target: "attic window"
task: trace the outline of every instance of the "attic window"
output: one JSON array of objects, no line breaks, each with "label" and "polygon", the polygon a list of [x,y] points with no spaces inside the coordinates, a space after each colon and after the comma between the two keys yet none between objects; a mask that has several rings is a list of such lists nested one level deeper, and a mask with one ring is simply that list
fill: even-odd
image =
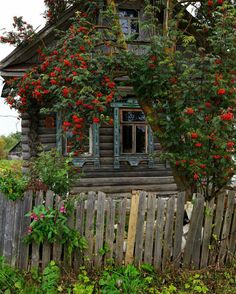
[{"label": "attic window", "polygon": [[121,27],[123,32],[126,37],[131,37],[135,39],[137,39],[139,35],[139,13],[137,10],[133,9],[119,9],[119,16]]}]

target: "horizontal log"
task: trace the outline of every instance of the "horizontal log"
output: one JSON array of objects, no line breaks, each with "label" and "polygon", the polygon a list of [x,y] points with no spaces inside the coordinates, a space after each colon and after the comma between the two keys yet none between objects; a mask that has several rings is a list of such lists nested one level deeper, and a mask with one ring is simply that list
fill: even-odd
[{"label": "horizontal log", "polygon": [[56,134],[42,134],[44,135],[39,135],[39,139],[42,144],[48,144],[52,143],[55,144],[56,142]]},{"label": "horizontal log", "polygon": [[172,172],[170,170],[154,171],[145,170],[135,171],[123,171],[112,169],[114,170],[108,171],[104,171],[100,170],[96,171],[96,170],[88,172],[85,171],[83,177],[86,178],[96,178],[115,177],[150,177],[161,176],[163,177],[172,175]]},{"label": "horizontal log", "polygon": [[[92,187],[93,192],[94,191],[101,191],[105,193],[111,193],[109,194],[116,193],[129,193],[133,191],[141,190],[149,192],[156,192],[158,196],[162,194],[167,195],[176,194],[177,190],[176,185],[171,184],[173,185],[139,185],[131,186],[133,185],[127,186],[120,186],[122,185],[116,186],[103,186],[101,187],[97,186]],[[71,193],[79,193],[91,191],[91,187],[73,187],[71,191]]]},{"label": "horizontal log", "polygon": [[101,135],[100,138],[100,143],[113,143],[113,136],[105,135]]},{"label": "horizontal log", "polygon": [[170,184],[174,184],[174,180],[172,176],[168,177],[121,177],[91,178],[82,178],[76,181],[73,185],[79,186],[81,187],[104,186],[108,185],[112,186],[121,185],[159,185],[159,184],[163,185]]},{"label": "horizontal log", "polygon": [[39,134],[56,134],[56,129],[55,128],[51,128],[39,127],[38,130]]},{"label": "horizontal log", "polygon": [[100,142],[100,150],[113,150],[114,149],[114,145],[113,142],[109,143]]}]

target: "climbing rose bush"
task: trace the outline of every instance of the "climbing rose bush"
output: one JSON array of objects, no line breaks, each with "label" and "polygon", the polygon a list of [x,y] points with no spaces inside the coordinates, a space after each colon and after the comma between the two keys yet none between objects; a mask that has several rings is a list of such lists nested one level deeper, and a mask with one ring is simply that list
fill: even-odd
[{"label": "climbing rose bush", "polygon": [[[85,135],[84,130],[92,123],[112,123],[110,116],[110,104],[119,94],[114,79],[122,73],[128,73],[138,100],[153,130],[156,134],[163,148],[162,157],[169,160],[172,166],[175,178],[181,189],[202,192],[208,199],[214,196],[229,183],[235,171],[235,164],[233,158],[235,154],[235,78],[236,71],[235,40],[235,6],[229,1],[206,1],[196,10],[197,16],[191,25],[194,33],[188,32],[189,24],[184,23],[183,11],[175,14],[166,37],[158,33],[150,39],[150,45],[145,47],[142,55],[137,57],[135,53],[120,49],[119,35],[115,26],[99,27],[96,21],[97,5],[90,4],[73,19],[69,30],[61,35],[54,49],[47,50],[43,49],[39,50],[41,64],[19,80],[8,81],[14,90],[7,98],[7,102],[22,113],[38,108],[45,113],[54,112],[62,114],[62,130],[71,134],[68,152],[72,151],[76,155],[83,151]],[[180,50],[172,50],[177,46]],[[181,23],[181,29],[177,26]]]}]

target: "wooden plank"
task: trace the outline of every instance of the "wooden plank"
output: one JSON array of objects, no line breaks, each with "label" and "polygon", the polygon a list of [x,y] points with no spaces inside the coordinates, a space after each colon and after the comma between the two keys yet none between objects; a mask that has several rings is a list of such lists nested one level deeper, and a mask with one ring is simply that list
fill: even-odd
[{"label": "wooden plank", "polygon": [[158,198],[157,201],[157,208],[156,227],[155,235],[154,262],[154,268],[157,270],[161,269],[162,257],[163,242],[164,226],[164,219],[166,202],[165,199],[162,198]]},{"label": "wooden plank", "polygon": [[27,231],[31,221],[30,218],[31,217],[27,217],[24,215],[32,210],[32,192],[30,191],[27,192],[25,192],[23,202],[21,218],[22,219],[21,223],[20,236],[21,242],[19,248],[19,262],[18,266],[22,269],[24,270],[28,270],[29,260],[29,245],[23,242],[24,237],[27,235]]},{"label": "wooden plank", "polygon": [[110,199],[107,199],[107,211],[106,224],[105,243],[106,247],[107,245],[108,252],[106,252],[105,257],[105,264],[109,264],[109,263],[113,262],[114,241],[114,234],[115,216],[115,202],[112,198],[108,198]]},{"label": "wooden plank", "polygon": [[153,243],[154,237],[154,223],[155,219],[156,201],[156,195],[154,194],[149,193],[148,197],[147,206],[147,212],[146,231],[145,239],[144,258],[144,263],[147,263],[152,264],[153,262],[153,249],[154,241]]},{"label": "wooden plank", "polygon": [[116,244],[116,249],[115,262],[117,265],[121,265],[123,260],[123,252],[125,233],[126,216],[127,202],[127,197],[126,197],[120,201],[118,211],[118,217],[117,215],[118,221],[117,227]]},{"label": "wooden plank", "polygon": [[183,261],[183,266],[188,268],[190,266],[193,252],[193,245],[195,241],[196,233],[197,235],[198,225],[199,215],[199,211],[203,205],[204,201],[203,197],[201,195],[197,195],[197,197],[195,200],[194,207],[193,205],[193,210],[190,222],[189,231],[187,237],[186,244],[184,252]]},{"label": "wooden plank", "polygon": [[128,231],[127,246],[127,248],[125,258],[125,264],[128,264],[133,262],[134,248],[136,233],[136,229],[138,213],[139,199],[139,195],[136,191],[136,193],[132,195],[131,204],[130,214]]},{"label": "wooden plank", "polygon": [[138,266],[139,266],[142,261],[143,252],[144,246],[144,227],[146,208],[147,204],[146,203],[146,197],[147,193],[142,191],[141,191],[139,195],[139,202],[138,213],[137,226],[136,233],[135,252],[135,265]]},{"label": "wooden plank", "polygon": [[222,266],[224,265],[224,261],[226,256],[229,245],[229,236],[231,224],[233,213],[235,197],[235,192],[233,191],[229,191],[227,199],[227,206],[224,219],[223,227],[220,240],[220,248],[218,258],[219,265]]},{"label": "wooden plank", "polygon": [[[31,264],[31,268],[37,268],[39,267],[40,257],[39,253],[40,245],[34,242],[32,244],[32,251]],[[41,205],[43,202],[43,192],[41,191],[37,192],[36,191],[35,202],[35,207]]]},{"label": "wooden plank", "polygon": [[[50,260],[51,259],[52,245],[46,242],[43,244],[42,257],[42,268],[44,269],[46,267]],[[54,193],[51,191],[47,191],[46,195],[45,206],[51,208],[53,207],[54,197]]]},{"label": "wooden plank", "polygon": [[236,204],[234,204],[234,214],[232,224],[230,235],[229,245],[227,258],[227,262],[230,264],[235,256],[236,252]]},{"label": "wooden plank", "polygon": [[177,201],[176,214],[175,223],[174,240],[174,244],[173,259],[175,267],[179,267],[180,263],[181,255],[181,250],[183,231],[183,226],[184,214],[185,196],[185,192],[180,192],[177,197]]},{"label": "wooden plank", "polygon": [[20,230],[21,226],[20,225],[22,221],[22,210],[23,202],[20,200],[19,200],[15,202],[15,206],[14,223],[14,229],[12,233],[13,234],[12,245],[12,259],[11,264],[14,268],[15,267],[17,266],[17,262],[19,258],[19,254],[20,238]]},{"label": "wooden plank", "polygon": [[[58,243],[54,243],[53,246],[53,260],[57,262],[57,263],[61,263],[62,259],[62,245]],[[54,207],[56,209],[60,209],[60,208],[62,204],[62,200],[60,196],[55,196]]]},{"label": "wooden plank", "polygon": [[95,247],[95,267],[99,268],[101,266],[102,260],[102,256],[100,252],[103,248],[104,234],[104,229],[105,209],[105,202],[106,196],[104,193],[100,192],[98,192],[97,212],[96,224],[96,228]]},{"label": "wooden plank", "polygon": [[5,212],[6,213],[5,222],[4,242],[3,245],[3,255],[7,263],[11,264],[12,256],[13,235],[14,229],[14,224],[15,206],[15,202],[8,200],[10,201],[7,201]]},{"label": "wooden plank", "polygon": [[213,225],[213,230],[211,246],[211,250],[209,260],[209,265],[214,265],[216,261],[219,248],[218,249],[219,245],[220,234],[223,222],[223,218],[225,199],[225,191],[217,196],[217,201],[215,213],[215,217]]},{"label": "wooden plank", "polygon": [[165,229],[164,234],[163,248],[163,252],[162,269],[165,269],[168,263],[169,264],[170,263],[171,255],[173,240],[173,232],[174,216],[175,196],[173,196],[168,200],[167,204],[166,217]]},{"label": "wooden plank", "polygon": [[[66,270],[71,270],[73,261],[73,251],[70,255],[67,244],[66,242],[64,245],[63,243],[63,249],[64,247],[63,254],[63,258],[64,266]],[[73,208],[71,212],[68,216],[67,220],[67,224],[69,228],[74,229],[75,225],[75,211]]]},{"label": "wooden plank", "polygon": [[194,242],[193,245],[192,261],[191,265],[193,269],[198,269],[200,265],[200,258],[202,239],[203,220],[204,216],[204,201],[202,201],[200,206],[199,208],[198,215],[199,213],[198,218],[197,229]]},{"label": "wooden plank", "polygon": [[5,196],[4,194],[0,192],[0,256],[4,255],[3,254],[4,237],[5,227],[5,218],[6,214],[5,213],[6,205],[7,201]]},{"label": "wooden plank", "polygon": [[[75,205],[76,209],[76,216],[75,225],[75,229],[79,231],[80,236],[83,236],[84,234],[84,226],[85,208],[85,201],[83,200],[85,195],[85,194],[81,193],[78,201]],[[75,271],[78,271],[79,268],[82,263],[83,259],[83,255],[82,250],[78,249],[75,250],[74,259],[74,267]]]},{"label": "wooden plank", "polygon": [[86,250],[85,251],[85,262],[87,266],[91,266],[92,265],[93,257],[93,251],[94,243],[93,239],[94,235],[94,216],[95,212],[94,211],[95,203],[95,199],[96,193],[94,192],[90,192],[88,193],[87,208],[86,214],[85,233],[85,237],[87,241],[88,246]]},{"label": "wooden plank", "polygon": [[209,247],[211,238],[212,230],[212,225],[214,213],[214,206],[215,198],[214,198],[207,202],[205,210],[205,211],[204,232],[202,245],[201,260],[200,264],[200,268],[204,268],[207,267],[209,254]]}]

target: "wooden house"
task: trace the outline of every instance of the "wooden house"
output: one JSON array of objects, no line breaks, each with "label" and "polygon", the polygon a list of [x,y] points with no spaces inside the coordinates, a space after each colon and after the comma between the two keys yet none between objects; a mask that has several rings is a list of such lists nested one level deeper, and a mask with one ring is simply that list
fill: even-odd
[{"label": "wooden house", "polygon": [[[114,126],[106,126],[95,124],[90,127],[89,134],[89,142],[87,152],[74,159],[74,165],[80,167],[84,175],[75,183],[74,192],[85,192],[90,190],[101,191],[114,194],[130,192],[133,190],[139,190],[154,191],[160,194],[169,194],[176,193],[177,187],[175,183],[168,163],[160,161],[160,155],[161,149],[158,140],[153,138],[152,132],[146,121],[145,117],[132,91],[132,87],[121,87],[120,90],[123,94],[123,98],[118,101],[114,101],[112,105],[114,116]],[[42,30],[38,32],[37,37],[31,42],[27,44],[19,46],[0,63],[0,75],[5,79],[22,76],[28,70],[39,63],[39,58],[37,53],[37,49],[42,41],[47,45],[55,43],[55,34],[54,29],[57,28],[66,30],[69,25],[69,19],[75,13],[75,8],[70,8],[63,14],[58,22],[54,24],[47,24]],[[139,26],[137,22],[143,18],[143,1],[121,1],[119,8],[120,24],[125,35],[135,34],[134,40],[128,44],[130,50],[139,50],[139,45],[147,42],[145,35]],[[54,127],[47,128],[45,118],[41,117],[38,122],[37,134],[40,142],[45,149],[57,148],[63,152],[66,143],[60,135],[61,122],[59,113],[54,116]],[[30,135],[32,141],[31,126],[31,119],[26,113],[22,117],[22,155],[24,160],[28,160],[31,156],[31,147],[29,143]]]}]

